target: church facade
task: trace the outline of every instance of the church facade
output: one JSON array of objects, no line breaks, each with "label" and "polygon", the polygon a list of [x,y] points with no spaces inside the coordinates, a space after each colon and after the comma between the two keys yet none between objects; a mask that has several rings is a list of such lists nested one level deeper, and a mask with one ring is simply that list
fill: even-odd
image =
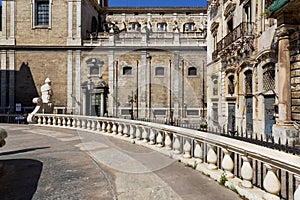
[{"label": "church facade", "polygon": [[70,0],[33,0],[11,1],[2,0],[2,9],[0,37],[1,57],[1,92],[0,107],[1,113],[15,112],[16,104],[22,104],[22,112],[29,112],[34,106],[31,100],[40,95],[39,88],[47,77],[51,78],[52,84],[54,109],[56,113],[68,113],[88,115],[162,119],[198,122],[206,117],[206,34],[206,8],[110,8],[107,1],[85,0],[78,1]]}]

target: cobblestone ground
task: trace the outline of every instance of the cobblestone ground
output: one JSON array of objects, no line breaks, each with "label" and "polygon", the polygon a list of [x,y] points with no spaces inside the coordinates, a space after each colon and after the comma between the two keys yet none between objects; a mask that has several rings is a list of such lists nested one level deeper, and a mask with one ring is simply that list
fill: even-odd
[{"label": "cobblestone ground", "polygon": [[0,124],[1,127],[6,129],[8,133],[7,144],[0,151],[0,199],[107,199],[164,199],[204,199],[215,199],[229,200],[240,199],[238,195],[220,185],[206,176],[167,157],[151,150],[128,142],[98,134],[73,130],[23,125],[12,125]]}]

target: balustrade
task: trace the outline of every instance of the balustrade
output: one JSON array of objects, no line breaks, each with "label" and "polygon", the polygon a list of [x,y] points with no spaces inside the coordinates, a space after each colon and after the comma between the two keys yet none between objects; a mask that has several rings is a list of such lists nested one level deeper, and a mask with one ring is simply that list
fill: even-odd
[{"label": "balustrade", "polygon": [[[236,187],[240,186],[245,189],[254,187],[258,187],[263,190],[261,198],[272,199],[281,197],[285,199],[299,199],[300,193],[300,165],[299,167],[300,160],[299,156],[294,155],[270,149],[225,137],[214,135],[204,132],[152,123],[121,119],[94,117],[38,114],[36,116],[38,125],[43,126],[56,126],[66,128],[71,128],[92,130],[96,132],[111,133],[127,140],[129,136],[133,140],[138,141],[143,140],[138,144],[149,145],[153,146],[150,148],[163,149],[163,152],[169,152],[168,155],[177,154],[173,158],[180,159],[184,158],[187,163],[194,162],[203,166],[196,170],[206,169],[205,173],[218,174],[224,173],[229,182],[233,177],[237,177],[234,180],[241,178],[240,182]],[[257,174],[260,174],[258,178]]]}]

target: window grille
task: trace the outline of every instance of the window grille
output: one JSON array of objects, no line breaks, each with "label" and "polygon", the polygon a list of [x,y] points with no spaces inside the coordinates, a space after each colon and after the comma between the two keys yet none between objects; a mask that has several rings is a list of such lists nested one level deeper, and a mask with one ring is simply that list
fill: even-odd
[{"label": "window grille", "polygon": [[252,93],[252,71],[249,70],[245,72],[245,91],[246,95],[251,95]]},{"label": "window grille", "polygon": [[265,91],[274,90],[275,88],[275,68],[273,64],[270,64],[264,67],[263,68],[263,88]]},{"label": "window grille", "polygon": [[49,1],[37,1],[36,4],[36,25],[39,26],[48,26],[49,24]]}]

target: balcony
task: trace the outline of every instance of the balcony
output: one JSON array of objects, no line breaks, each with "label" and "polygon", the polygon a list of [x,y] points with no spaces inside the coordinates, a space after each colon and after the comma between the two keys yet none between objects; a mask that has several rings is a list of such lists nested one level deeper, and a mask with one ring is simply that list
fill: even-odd
[{"label": "balcony", "polygon": [[206,42],[206,31],[198,32],[187,32],[183,33],[167,32],[150,32],[146,33],[137,31],[133,32],[121,32],[117,34],[108,33],[104,33],[92,34],[89,39],[83,41],[83,46],[175,46],[173,45],[180,46],[205,46]]},{"label": "balcony", "polygon": [[244,38],[249,37],[254,37],[254,23],[252,22],[243,22],[240,24],[229,33],[220,41],[217,44],[217,51],[220,52],[225,49],[230,45]]}]

